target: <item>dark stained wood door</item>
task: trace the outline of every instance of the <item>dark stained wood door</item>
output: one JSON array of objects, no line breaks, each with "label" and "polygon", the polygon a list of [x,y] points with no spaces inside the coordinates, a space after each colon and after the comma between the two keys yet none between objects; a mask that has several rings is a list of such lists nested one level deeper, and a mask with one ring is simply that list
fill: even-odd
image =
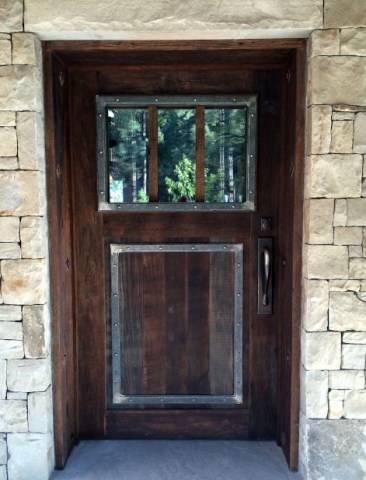
[{"label": "dark stained wood door", "polygon": [[[279,178],[283,129],[283,72],[278,69],[256,69],[248,67],[237,50],[223,59],[218,52],[171,52],[126,52],[118,65],[74,67],[70,73],[70,127],[73,239],[73,260],[75,275],[75,307],[78,393],[77,407],[80,438],[210,438],[263,439],[276,437],[277,417],[277,342],[278,312],[277,261],[275,256],[270,270],[273,281],[273,313],[265,315],[258,314],[258,238],[272,238],[275,253],[279,234]],[[255,211],[139,212],[98,211],[95,95],[146,94],[212,94],[258,94],[257,206]]]}]

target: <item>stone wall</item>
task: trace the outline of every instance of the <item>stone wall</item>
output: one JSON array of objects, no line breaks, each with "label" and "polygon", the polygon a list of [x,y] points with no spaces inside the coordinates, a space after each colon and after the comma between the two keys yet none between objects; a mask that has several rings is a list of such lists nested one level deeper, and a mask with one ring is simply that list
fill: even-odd
[{"label": "stone wall", "polygon": [[48,270],[47,225],[45,203],[44,139],[42,85],[41,44],[34,34],[23,32],[23,2],[13,1],[0,5],[0,272],[1,276],[0,303],[0,480],[47,480],[53,465],[51,370],[49,342],[50,332],[48,306]]},{"label": "stone wall", "polygon": [[305,173],[304,260],[301,385],[300,465],[305,478],[314,480],[357,479],[366,477],[366,400],[365,377],[366,342],[366,24],[366,2],[362,0],[254,0],[193,1],[158,0],[150,3],[126,0],[112,3],[107,10],[101,0],[0,0],[0,368],[0,480],[47,480],[53,463],[50,357],[50,338],[47,231],[45,192],[43,120],[40,39],[116,38],[157,39],[166,38],[187,39],[268,38],[312,35],[309,44],[307,138],[307,153]]},{"label": "stone wall", "polygon": [[[305,168],[305,199],[304,232],[305,236],[304,273],[301,390],[301,414],[302,440],[300,452],[303,469],[308,479],[365,478],[366,474],[366,400],[365,377],[366,341],[366,28],[331,29],[313,31],[309,44],[308,118],[307,127],[307,156]],[[346,442],[347,448],[341,448]]]}]

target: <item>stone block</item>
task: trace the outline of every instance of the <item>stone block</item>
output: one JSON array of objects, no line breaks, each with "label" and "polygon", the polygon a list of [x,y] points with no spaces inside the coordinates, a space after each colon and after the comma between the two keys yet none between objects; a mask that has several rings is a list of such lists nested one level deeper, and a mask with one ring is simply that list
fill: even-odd
[{"label": "stone block", "polygon": [[336,331],[345,331],[349,330],[366,331],[366,304],[357,297],[354,293],[348,292],[330,292],[329,311],[329,329]]},{"label": "stone block", "polygon": [[0,322],[0,339],[5,340],[23,340],[23,327],[21,322]]},{"label": "stone block", "polygon": [[24,352],[23,343],[22,341],[14,340],[0,340],[0,358],[3,359],[16,359],[23,358],[24,356]]},{"label": "stone block", "polygon": [[43,176],[40,172],[30,171],[15,171],[11,172],[0,172],[0,215],[9,216],[22,216],[33,215],[38,216],[43,215],[45,210],[44,203],[45,189]]},{"label": "stone block", "polygon": [[353,149],[353,121],[333,121],[332,126],[332,139],[331,141],[330,152],[335,153],[352,153]]},{"label": "stone block", "polygon": [[329,410],[328,417],[331,419],[338,419],[342,418],[344,409],[344,398],[345,394],[344,390],[333,390],[329,392]]},{"label": "stone block", "polygon": [[354,134],[353,151],[357,153],[366,153],[366,112],[361,112],[356,114],[355,118],[354,127]]},{"label": "stone block", "polygon": [[361,191],[362,157],[359,155],[334,154],[330,155],[322,155],[312,156],[308,158],[305,169],[307,177],[305,198],[332,198],[355,197],[360,197]]},{"label": "stone block", "polygon": [[343,334],[343,343],[358,344],[366,344],[366,332],[347,332]]},{"label": "stone block", "polygon": [[349,270],[349,277],[352,279],[359,279],[361,280],[366,278],[366,258],[352,258],[350,259]]},{"label": "stone block", "polygon": [[0,321],[15,322],[22,319],[22,308],[15,305],[0,305]]},{"label": "stone block", "polygon": [[20,247],[18,243],[0,243],[0,259],[17,259],[21,257]]},{"label": "stone block", "polygon": [[327,283],[329,283],[329,291],[338,291],[344,292],[349,291],[353,292],[361,290],[360,289],[360,282],[357,280],[331,280]]},{"label": "stone block", "polygon": [[0,432],[25,432],[28,430],[27,413],[27,406],[25,401],[15,400],[0,400]]},{"label": "stone block", "polygon": [[340,40],[341,48],[341,55],[366,55],[366,28],[359,29],[349,28],[341,30],[341,36]]},{"label": "stone block", "polygon": [[337,332],[312,332],[310,333],[303,333],[302,338],[302,349],[301,353],[302,357],[302,362],[307,370],[336,370],[340,369],[341,359],[341,334]]},{"label": "stone block", "polygon": [[308,420],[306,428],[307,473],[307,478],[313,480],[350,480],[363,479],[365,471],[360,460],[364,459],[365,427],[365,422],[360,420],[328,420]]},{"label": "stone block", "polygon": [[331,123],[332,110],[329,105],[316,105],[308,108],[307,129],[307,149],[309,154],[322,154],[329,153],[331,138]]},{"label": "stone block", "polygon": [[10,40],[4,39],[0,39],[0,65],[8,65],[12,63],[11,60],[11,44]]},{"label": "stone block", "polygon": [[365,369],[366,351],[366,345],[342,344],[342,369],[346,369],[357,370]]},{"label": "stone block", "polygon": [[362,257],[362,247],[360,246],[350,246],[349,249],[349,257],[352,258],[357,258]]},{"label": "stone block", "polygon": [[339,55],[340,51],[340,34],[339,30],[335,29],[328,29],[326,30],[314,30],[310,36],[309,53],[310,57],[321,55]]},{"label": "stone block", "polygon": [[0,321],[18,321],[22,319],[22,313],[21,308],[20,306],[8,305],[0,305]]},{"label": "stone block", "polygon": [[53,456],[52,447],[52,440],[51,435],[47,434],[26,433],[24,434],[8,434],[8,450],[9,454],[8,469],[8,480],[48,480],[51,472],[51,464]]},{"label": "stone block", "polygon": [[18,157],[0,157],[0,170],[15,170],[19,169]]},{"label": "stone block", "polygon": [[15,127],[16,123],[15,118],[15,112],[9,111],[1,111],[0,114],[0,126],[7,127]]},{"label": "stone block", "polygon": [[46,265],[44,260],[33,260],[24,259],[20,260],[2,260],[2,292],[4,303],[11,304],[25,305],[44,304],[47,298],[46,271]]},{"label": "stone block", "polygon": [[19,242],[19,218],[15,217],[0,217],[0,222],[1,242]]},{"label": "stone block", "polygon": [[305,242],[311,244],[333,244],[333,225],[334,203],[334,199],[312,199],[306,201],[304,214]]},{"label": "stone block", "polygon": [[29,65],[14,65],[12,66],[0,66],[0,110],[23,111],[33,111],[42,112],[43,108],[43,99],[42,78],[39,68]]},{"label": "stone block", "polygon": [[23,258],[45,258],[46,254],[47,241],[46,238],[46,227],[44,217],[23,217],[21,221],[20,231],[21,243],[21,252]]},{"label": "stone block", "polygon": [[304,371],[305,379],[304,378],[305,387],[305,405],[303,408],[304,413],[306,414],[307,418],[326,418],[328,414],[328,372],[324,371]]},{"label": "stone block", "polygon": [[334,230],[334,245],[362,245],[363,233],[361,227],[336,227]]},{"label": "stone block", "polygon": [[0,360],[0,399],[6,399],[7,387],[7,363],[5,359],[1,359],[3,360]]},{"label": "stone block", "polygon": [[354,121],[355,117],[355,113],[345,111],[343,112],[333,111],[332,116],[332,120],[335,121]]},{"label": "stone block", "polygon": [[7,394],[6,398],[8,399],[17,400],[27,400],[28,398],[28,393],[24,392],[12,392],[8,391]]},{"label": "stone block", "polygon": [[[47,9],[42,0],[25,0],[24,31],[42,32],[42,38],[55,38],[55,32],[67,32],[70,38],[75,38],[76,32],[82,33],[90,38],[103,38],[114,33],[119,39],[122,32],[130,38],[145,38],[148,32],[150,38],[164,38],[169,33],[177,39],[201,37],[205,32],[217,31],[215,39],[220,31],[228,31],[237,38],[239,33],[246,30],[299,28],[300,29],[323,28],[322,3],[318,0],[310,0],[300,3],[296,0],[279,0],[274,3],[263,0],[258,0],[254,3],[247,0],[238,3],[228,0],[224,0],[219,4],[189,0],[179,5],[161,0],[148,3],[140,2],[114,2],[112,8],[107,8],[96,0],[91,0],[86,8],[85,3],[65,0],[61,3],[56,0],[47,0]],[[89,36],[94,33],[94,37]]]},{"label": "stone block", "polygon": [[[308,105],[322,104],[331,105],[336,104],[359,105],[363,106],[366,105],[365,86],[364,81],[366,74],[366,57],[348,56],[318,56],[310,59],[309,73]],[[356,4],[358,0],[353,0]],[[359,0],[361,2],[365,0]]]},{"label": "stone block", "polygon": [[20,168],[24,170],[44,170],[44,154],[45,146],[44,141],[42,116],[38,113],[34,112],[17,112],[17,119],[18,151],[19,162]]},{"label": "stone block", "polygon": [[33,433],[47,433],[52,431],[52,396],[51,387],[45,392],[33,393],[29,394],[28,399],[28,411],[29,431]]},{"label": "stone block", "polygon": [[23,309],[23,318],[24,340],[25,357],[29,358],[45,358],[47,354],[45,339],[45,307],[40,305],[33,306],[25,306]]},{"label": "stone block", "polygon": [[[6,439],[5,435],[1,434],[0,437],[0,464],[2,464],[2,465],[7,463],[7,446]],[[2,478],[0,474],[0,479]],[[5,479],[6,480],[6,477],[4,477]]]},{"label": "stone block", "polygon": [[339,389],[348,390],[365,389],[365,372],[362,370],[342,370],[338,371],[329,371],[329,389]]},{"label": "stone block", "polygon": [[8,367],[7,376],[8,388],[10,391],[33,392],[40,391],[44,391],[50,386],[50,369],[48,361],[43,359],[24,359],[22,360],[8,360]]},{"label": "stone block", "polygon": [[345,0],[325,0],[324,7],[324,25],[326,28],[331,27],[350,27],[365,26],[366,10],[366,3],[362,0],[352,0],[352,2]]},{"label": "stone block", "polygon": [[5,157],[11,157],[17,155],[17,140],[16,131],[14,127],[0,127],[0,156]]},{"label": "stone block", "polygon": [[345,392],[344,407],[344,417],[350,419],[366,419],[366,390],[353,390]]},{"label": "stone block", "polygon": [[305,261],[304,272],[306,278],[313,279],[348,279],[348,250],[346,246],[329,246],[307,245],[305,248]]},{"label": "stone block", "polygon": [[347,200],[345,199],[337,199],[335,200],[334,221],[334,226],[346,226],[347,222]]},{"label": "stone block", "polygon": [[305,330],[310,331],[323,331],[327,330],[328,322],[329,291],[328,282],[324,280],[304,280],[304,312],[303,317]]},{"label": "stone block", "polygon": [[23,30],[23,0],[2,0],[0,10],[0,23],[2,32],[15,32]]},{"label": "stone block", "polygon": [[12,35],[13,58],[13,64],[23,64],[39,66],[41,65],[42,58],[41,47],[40,41],[38,39],[35,34],[29,33],[16,33]]},{"label": "stone block", "polygon": [[366,198],[360,198],[358,199],[351,199],[347,200],[347,226],[366,226]]}]

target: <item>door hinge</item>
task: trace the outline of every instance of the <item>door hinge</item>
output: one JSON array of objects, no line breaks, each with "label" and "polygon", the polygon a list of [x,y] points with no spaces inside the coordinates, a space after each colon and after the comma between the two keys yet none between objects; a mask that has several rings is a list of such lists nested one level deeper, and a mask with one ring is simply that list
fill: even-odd
[{"label": "door hinge", "polygon": [[286,79],[287,83],[290,83],[291,78],[291,74],[290,70],[287,70],[286,75]]}]

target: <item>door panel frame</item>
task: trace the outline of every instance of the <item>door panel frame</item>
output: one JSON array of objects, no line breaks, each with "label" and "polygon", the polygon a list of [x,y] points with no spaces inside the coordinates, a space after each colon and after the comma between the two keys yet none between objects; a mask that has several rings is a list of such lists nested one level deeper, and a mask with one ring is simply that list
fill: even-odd
[{"label": "door panel frame", "polygon": [[[280,178],[281,206],[279,213],[280,231],[279,242],[277,246],[279,298],[288,298],[280,307],[279,318],[284,319],[277,328],[278,344],[277,361],[278,367],[277,443],[282,446],[290,468],[296,470],[298,462],[299,416],[299,366],[300,354],[299,337],[301,308],[303,168],[304,158],[305,80],[306,44],[304,40],[289,40],[181,41],[101,42],[95,41],[53,41],[44,43],[45,87],[46,160],[50,249],[51,298],[52,318],[54,415],[56,467],[63,468],[73,447],[78,442],[77,381],[77,332],[75,314],[75,274],[73,263],[73,219],[71,213],[71,181],[69,132],[71,128],[69,114],[71,73],[87,71],[99,65],[107,72],[120,62],[124,54],[137,55],[141,52],[152,54],[157,51],[169,56],[169,52],[179,50],[188,58],[191,51],[202,52],[204,56],[220,49],[223,60],[227,52],[245,63],[246,68],[256,70],[280,70],[282,74],[283,90],[283,111],[286,117],[281,137],[282,151]],[[225,70],[226,66],[224,59],[218,68]]]}]

